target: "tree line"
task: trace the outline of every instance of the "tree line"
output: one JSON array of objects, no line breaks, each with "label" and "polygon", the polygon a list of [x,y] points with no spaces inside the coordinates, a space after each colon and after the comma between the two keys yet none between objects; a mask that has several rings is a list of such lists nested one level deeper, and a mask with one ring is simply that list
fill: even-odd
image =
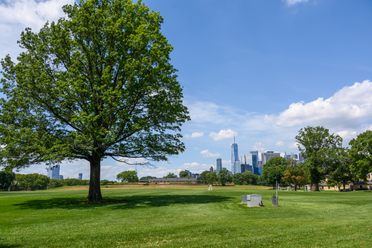
[{"label": "tree line", "polygon": [[343,147],[342,143],[343,139],[338,134],[330,133],[329,129],[319,126],[316,127],[307,127],[300,129],[296,138],[300,152],[304,158],[304,163],[298,165],[293,161],[282,158],[274,158],[270,160],[264,165],[263,172],[263,176],[265,180],[273,185],[277,182],[280,184],[294,185],[295,189],[306,184],[310,184],[312,190],[319,191],[319,185],[322,181],[331,186],[336,186],[345,190],[347,183],[365,182],[368,173],[372,172],[372,131],[368,130],[360,134],[349,142],[349,146]]}]

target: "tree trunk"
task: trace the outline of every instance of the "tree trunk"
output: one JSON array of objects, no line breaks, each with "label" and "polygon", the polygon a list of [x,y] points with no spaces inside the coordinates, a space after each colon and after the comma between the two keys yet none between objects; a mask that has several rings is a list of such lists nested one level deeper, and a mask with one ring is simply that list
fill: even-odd
[{"label": "tree trunk", "polygon": [[343,190],[345,193],[345,189],[346,183],[347,182],[343,181]]},{"label": "tree trunk", "polygon": [[314,183],[311,185],[312,191],[320,191],[319,188],[319,183]]},{"label": "tree trunk", "polygon": [[297,184],[294,184],[294,190],[297,191]]},{"label": "tree trunk", "polygon": [[91,203],[100,203],[102,202],[102,198],[100,186],[100,165],[101,161],[100,157],[96,156],[92,156],[94,157],[90,160],[90,177],[89,188],[88,201]]}]

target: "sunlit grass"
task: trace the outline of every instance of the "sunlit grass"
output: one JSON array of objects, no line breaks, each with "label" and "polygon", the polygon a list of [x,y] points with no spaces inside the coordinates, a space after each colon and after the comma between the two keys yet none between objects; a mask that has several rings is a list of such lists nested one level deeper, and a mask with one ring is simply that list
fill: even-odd
[{"label": "sunlit grass", "polygon": [[[214,187],[214,191],[207,191],[207,186],[150,186],[127,186],[103,188],[105,202],[100,205],[92,205],[85,202],[86,188],[72,187],[45,191],[0,193],[0,247],[370,247],[372,243],[372,192],[350,192],[346,193],[334,192],[280,192],[280,207],[272,208],[270,199],[274,192],[270,189],[249,186],[231,187]],[[240,195],[252,193],[262,193],[265,206],[261,208],[248,208],[240,203]]]}]

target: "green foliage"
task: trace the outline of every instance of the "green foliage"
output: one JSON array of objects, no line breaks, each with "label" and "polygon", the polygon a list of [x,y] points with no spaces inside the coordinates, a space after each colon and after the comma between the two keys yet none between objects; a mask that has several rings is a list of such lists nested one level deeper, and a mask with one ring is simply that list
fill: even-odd
[{"label": "green foliage", "polygon": [[117,176],[117,180],[121,181],[122,182],[127,182],[131,183],[134,182],[138,182],[138,178],[137,173],[136,171],[124,171],[120,173]]},{"label": "green foliage", "polygon": [[168,173],[167,175],[162,178],[177,178],[177,175],[173,173]]},{"label": "green foliage", "polygon": [[144,182],[149,182],[150,179],[156,179],[156,177],[150,176],[143,176],[145,177],[141,177],[139,180],[139,181]]},{"label": "green foliage", "polygon": [[89,185],[89,180],[82,180],[75,178],[67,178],[59,181],[65,186],[70,186],[85,185]]},{"label": "green foliage", "polygon": [[186,178],[190,177],[190,172],[188,170],[184,170],[179,172],[179,177],[182,178]]},{"label": "green foliage", "polygon": [[280,157],[274,157],[269,160],[264,164],[263,169],[263,175],[262,175],[264,179],[267,183],[273,185],[274,187],[277,181],[280,184],[282,182],[282,178],[284,174],[285,169],[289,166],[289,161],[284,158]]},{"label": "green foliage", "polygon": [[323,179],[330,169],[334,159],[334,155],[336,150],[341,148],[342,144],[342,138],[338,135],[334,134],[330,134],[328,129],[320,126],[315,127],[307,127],[300,129],[298,135],[296,136],[296,140],[299,145],[299,149],[305,159],[305,164],[309,167],[310,182],[316,187],[314,188],[317,192],[319,189],[319,182]]},{"label": "green foliage", "polygon": [[242,173],[237,173],[233,175],[233,180],[234,184],[241,185],[255,185],[257,184],[258,176],[249,171],[246,171]]},{"label": "green foliage", "polygon": [[9,56],[1,61],[2,73],[0,92],[0,143],[5,145],[1,152],[2,163],[8,166],[20,168],[32,164],[46,162],[57,162],[67,159],[84,159],[90,162],[91,173],[89,201],[101,202],[101,195],[99,185],[101,160],[108,157],[124,162],[129,158],[144,158],[157,161],[166,160],[168,155],[178,154],[185,149],[180,132],[182,124],[189,119],[187,108],[183,104],[182,88],[177,80],[176,70],[170,63],[171,46],[161,31],[162,18],[159,13],[152,11],[140,1],[122,0],[101,1],[89,0],[81,0],[72,5],[68,5],[63,8],[68,17],[47,24],[36,34],[29,27],[22,33],[19,42],[22,52],[14,63]]},{"label": "green foliage", "polygon": [[231,174],[226,168],[222,168],[222,170],[217,174],[218,182],[223,186],[227,185],[226,184],[226,183],[230,183],[232,182],[232,178]]},{"label": "green foliage", "polygon": [[35,173],[31,174],[16,174],[15,184],[15,188],[18,190],[42,190],[47,189],[49,183],[49,179],[47,176]]},{"label": "green foliage", "polygon": [[329,185],[341,187],[339,186],[342,185],[344,190],[345,190],[345,185],[349,182],[354,181],[355,177],[353,176],[352,169],[352,160],[349,153],[349,150],[348,150],[344,148],[339,148],[341,149],[335,149],[334,151],[332,164],[331,162],[327,177],[327,182]]},{"label": "green foliage", "polygon": [[309,182],[309,177],[308,168],[303,164],[296,164],[298,165],[289,164],[285,169],[282,177],[282,181],[286,184],[293,185],[296,192],[297,188],[305,185]]},{"label": "green foliage", "polygon": [[200,175],[198,179],[199,184],[200,183],[207,184],[213,184],[218,181],[218,178],[216,173],[215,172],[207,171],[203,171]]},{"label": "green foliage", "polygon": [[0,190],[10,190],[11,186],[12,186],[13,182],[15,179],[15,175],[12,171],[8,170],[1,170],[0,173]]},{"label": "green foliage", "polygon": [[55,188],[64,186],[63,182],[62,181],[64,180],[53,179],[49,179],[48,188]]},{"label": "green foliage", "polygon": [[350,150],[351,164],[351,169],[353,173],[356,177],[356,179],[360,179],[365,180],[368,173],[372,172],[372,130],[368,130],[358,135],[355,139],[350,141],[350,146],[351,146]]}]

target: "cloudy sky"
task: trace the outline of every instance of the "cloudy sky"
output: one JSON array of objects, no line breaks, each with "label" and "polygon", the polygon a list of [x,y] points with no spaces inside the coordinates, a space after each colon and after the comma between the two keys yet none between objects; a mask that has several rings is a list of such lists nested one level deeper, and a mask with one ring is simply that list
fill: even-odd
[{"label": "cloudy sky", "polygon": [[[189,109],[192,120],[185,125],[183,131],[187,152],[170,158],[168,162],[158,163],[153,167],[137,166],[140,176],[149,175],[162,176],[169,172],[177,173],[182,169],[200,172],[215,164],[215,158],[222,157],[224,167],[229,168],[230,146],[235,135],[241,155],[252,150],[274,150],[284,152],[297,152],[294,137],[300,128],[309,125],[322,125],[344,137],[345,144],[359,133],[372,127],[372,2],[367,0],[351,1],[325,0],[273,0],[269,1],[253,0],[187,0],[182,1],[166,0],[152,1],[143,1],[164,17],[163,32],[174,47],[172,62],[178,70],[179,80],[184,89],[185,102]],[[14,58],[20,51],[16,44],[20,33],[27,25],[36,31],[48,20],[55,20],[62,15],[61,7],[72,0],[0,0],[0,58],[10,53]],[[78,172],[83,172],[86,179],[89,175],[87,162],[76,161],[69,163],[63,163],[61,171],[65,177],[77,177]],[[102,178],[113,179],[118,172],[135,167],[105,159],[102,170]],[[21,172],[46,173],[44,165],[30,167]]]}]

